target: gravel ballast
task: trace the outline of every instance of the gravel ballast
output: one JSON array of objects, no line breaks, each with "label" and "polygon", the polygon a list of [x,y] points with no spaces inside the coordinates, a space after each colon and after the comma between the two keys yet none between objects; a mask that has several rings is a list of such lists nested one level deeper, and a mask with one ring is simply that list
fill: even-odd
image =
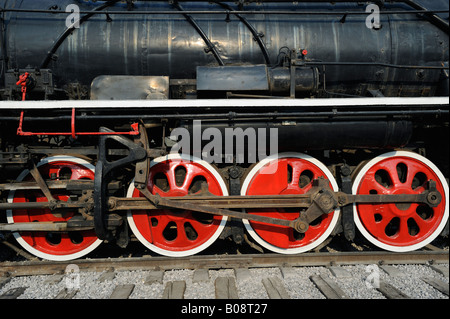
[{"label": "gravel ballast", "polygon": [[[161,299],[167,282],[183,281],[187,284],[184,294],[184,299],[215,299],[215,282],[218,277],[230,277],[235,279],[239,299],[265,299],[270,298],[262,282],[264,278],[277,277],[282,281],[290,299],[321,299],[325,298],[309,278],[314,275],[319,275],[336,283],[349,299],[382,299],[386,297],[374,287],[375,282],[370,280],[375,276],[381,281],[394,286],[409,297],[416,299],[448,299],[448,297],[424,282],[422,278],[426,277],[438,279],[448,285],[450,279],[426,265],[393,265],[395,269],[395,275],[390,275],[375,265],[355,265],[353,266],[341,266],[350,276],[335,276],[327,267],[257,268],[242,271],[237,277],[235,269],[209,269],[207,279],[193,281],[194,271],[185,269],[165,271],[161,281],[146,282],[146,278],[153,272],[148,270],[132,271],[118,271],[107,279],[99,280],[106,272],[79,272],[79,289],[73,299],[108,299],[117,285],[133,284],[134,288],[129,299]],[[34,276],[13,277],[0,288],[0,295],[14,288],[21,287],[28,287],[17,299],[51,299],[56,297],[58,293],[72,283],[68,277],[59,275],[50,276],[46,275]],[[448,269],[448,264],[439,265]]]}]

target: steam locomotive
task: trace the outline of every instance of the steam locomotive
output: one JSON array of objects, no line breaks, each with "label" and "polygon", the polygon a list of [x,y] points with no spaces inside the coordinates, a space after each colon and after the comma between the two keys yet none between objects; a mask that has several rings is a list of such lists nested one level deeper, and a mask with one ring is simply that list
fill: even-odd
[{"label": "steam locomotive", "polygon": [[366,1],[208,0],[172,1],[0,0],[1,21],[0,126],[0,237],[5,241],[16,241],[24,249],[36,257],[52,260],[71,260],[87,255],[105,241],[126,247],[135,239],[157,254],[178,257],[200,253],[220,239],[248,244],[258,250],[292,255],[324,247],[337,233],[351,241],[360,235],[375,247],[395,252],[414,251],[431,243],[439,236],[448,236],[449,192],[449,3],[443,0]]}]

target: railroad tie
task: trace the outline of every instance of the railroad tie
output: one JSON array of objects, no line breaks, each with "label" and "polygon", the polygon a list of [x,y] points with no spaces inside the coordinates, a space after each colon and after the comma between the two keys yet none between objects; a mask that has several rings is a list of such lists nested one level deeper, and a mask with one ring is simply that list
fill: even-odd
[{"label": "railroad tie", "polygon": [[284,279],[289,278],[296,278],[297,274],[297,270],[296,272],[295,267],[281,267],[280,270],[281,274]]},{"label": "railroad tie", "polygon": [[430,268],[446,277],[449,277],[449,268],[442,265],[430,265]]},{"label": "railroad tie", "polygon": [[131,294],[135,286],[134,284],[126,284],[124,285],[120,285],[116,286],[109,299],[128,299],[128,298]]},{"label": "railroad tie", "polygon": [[28,287],[16,287],[18,288],[13,288],[7,291],[2,295],[1,294],[0,299],[16,299],[21,295],[24,293],[27,288]]},{"label": "railroad tie", "polygon": [[337,278],[351,278],[352,276],[350,272],[339,266],[329,266],[327,267],[333,275]]},{"label": "railroad tie", "polygon": [[114,269],[110,268],[105,272],[101,274],[98,280],[100,282],[110,281],[114,279],[116,275]]},{"label": "railroad tie", "polygon": [[162,284],[163,282],[164,271],[151,271],[145,280],[145,284],[148,285],[152,285],[150,284],[157,283]]},{"label": "railroad tie", "polygon": [[56,299],[73,299],[73,297],[77,294],[79,290],[77,289],[69,289],[65,288],[61,290],[55,298]]},{"label": "railroad tie", "polygon": [[235,268],[234,270],[236,279],[238,282],[242,282],[251,279],[252,277],[250,270],[247,268]]},{"label": "railroad tie", "polygon": [[186,287],[186,282],[184,281],[171,281],[167,282],[164,290],[162,298],[165,299],[184,299],[184,295]]},{"label": "railroad tie", "polygon": [[49,276],[44,282],[43,284],[45,285],[49,285],[58,284],[63,279],[65,275],[63,274],[56,274]]},{"label": "railroad tie", "polygon": [[348,299],[348,298],[339,286],[330,279],[324,276],[320,275],[314,275],[310,277],[310,279],[327,299]]},{"label": "railroad tie", "polygon": [[1,277],[0,275],[0,288],[1,288],[7,283],[11,280],[11,277]]},{"label": "railroad tie", "polygon": [[192,282],[195,283],[205,282],[209,282],[210,278],[209,277],[209,271],[210,270],[201,268],[202,269],[196,269],[194,272]]},{"label": "railroad tie", "polygon": [[235,278],[233,277],[218,277],[215,282],[215,291],[216,299],[238,299],[238,295]]},{"label": "railroad tie", "polygon": [[380,268],[388,274],[389,276],[394,277],[403,277],[407,276],[407,273],[393,266],[389,265],[380,265],[379,268]]},{"label": "railroad tie", "polygon": [[423,277],[422,280],[423,281],[447,296],[449,296],[449,284],[448,284],[441,280],[436,278],[430,277]]},{"label": "railroad tie", "polygon": [[388,299],[410,299],[410,297],[402,292],[400,290],[393,286],[385,282],[381,281],[380,280],[379,287],[376,289],[380,292]]},{"label": "railroad tie", "polygon": [[262,282],[265,288],[270,299],[290,299],[290,297],[285,288],[285,287],[280,278],[276,277],[270,277],[268,278],[263,278]]}]

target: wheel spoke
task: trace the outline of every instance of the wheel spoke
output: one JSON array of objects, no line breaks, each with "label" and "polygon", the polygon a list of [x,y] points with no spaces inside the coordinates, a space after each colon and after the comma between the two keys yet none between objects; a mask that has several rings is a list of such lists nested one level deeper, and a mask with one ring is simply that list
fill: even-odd
[{"label": "wheel spoke", "polygon": [[395,216],[388,209],[384,210],[379,209],[381,205],[374,206],[366,204],[364,205],[365,215],[361,217],[364,222],[364,225],[373,232],[373,235],[377,237],[385,237],[385,230],[386,226],[390,223]]},{"label": "wheel spoke", "polygon": [[402,218],[400,218],[400,224],[398,232],[398,240],[403,242],[408,241],[410,241],[412,236],[411,235],[409,231],[408,218],[404,217]]},{"label": "wheel spoke", "polygon": [[394,190],[400,188],[404,183],[401,182],[398,175],[397,170],[395,165],[390,165],[390,169],[388,172],[391,179],[393,183],[393,185],[392,187]]},{"label": "wheel spoke", "polygon": [[[408,166],[407,176],[405,184],[409,187],[416,193],[420,193],[426,190],[426,183],[429,179],[433,178],[427,173],[428,169],[424,169],[424,167],[415,162],[409,162],[407,168]],[[413,185],[417,183],[415,179],[417,179],[418,183],[418,185]]]},{"label": "wheel spoke", "polygon": [[392,193],[392,189],[389,189],[385,187],[379,183],[374,179],[372,179],[371,186],[370,184],[371,188],[369,191],[369,194],[371,190],[375,190],[376,192],[376,194],[390,194]]},{"label": "wheel spoke", "polygon": [[187,192],[188,192],[190,187],[192,184],[195,177],[200,176],[202,176],[198,174],[198,173],[191,170],[188,170],[184,179],[183,183],[184,184],[180,187]]},{"label": "wheel spoke", "polygon": [[[301,174],[305,168],[305,166],[302,162],[296,161],[290,161],[289,164],[292,170],[291,177],[290,186],[294,186],[298,188],[299,188],[299,183]],[[288,162],[286,161],[285,161],[286,163]]]},{"label": "wheel spoke", "polygon": [[435,209],[437,208],[430,208],[431,212],[432,210],[432,215],[425,219],[420,216],[417,214],[412,215],[411,217],[419,227],[421,232],[426,232],[431,231],[429,230],[433,228],[434,223],[436,222],[436,218],[439,218],[439,214],[435,215]]},{"label": "wheel spoke", "polygon": [[175,172],[175,170],[176,166],[172,164],[170,166],[170,170],[166,172],[165,173],[166,176],[169,182],[170,191],[179,190],[183,190],[182,186],[178,186],[177,183]]},{"label": "wheel spoke", "polygon": [[189,218],[187,221],[192,227],[195,232],[201,237],[203,236],[207,236],[207,232],[209,232],[208,228],[217,223],[213,218],[211,223],[203,223],[199,221],[194,218]]}]

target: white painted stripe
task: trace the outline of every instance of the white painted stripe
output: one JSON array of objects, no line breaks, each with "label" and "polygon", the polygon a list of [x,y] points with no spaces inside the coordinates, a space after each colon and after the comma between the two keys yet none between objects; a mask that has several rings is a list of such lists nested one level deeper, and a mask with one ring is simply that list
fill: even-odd
[{"label": "white painted stripe", "polygon": [[342,106],[389,106],[440,105],[449,105],[449,97],[421,97],[415,98],[393,97],[385,97],[381,98],[357,98],[311,99],[228,99],[168,100],[65,100],[57,101],[53,100],[49,101],[0,101],[0,109],[63,109],[80,108],[85,109],[94,108],[98,109],[105,108],[111,109],[116,108],[198,108],[206,107],[221,108],[237,107],[239,108],[264,107],[310,107],[333,106],[337,107]]}]

